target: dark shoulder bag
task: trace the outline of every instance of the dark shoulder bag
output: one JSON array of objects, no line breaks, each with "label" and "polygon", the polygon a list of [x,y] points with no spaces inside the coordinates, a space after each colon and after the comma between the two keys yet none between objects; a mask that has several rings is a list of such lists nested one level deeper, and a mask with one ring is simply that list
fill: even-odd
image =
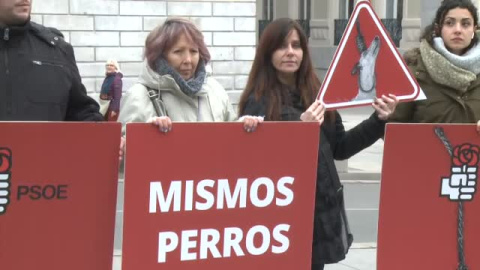
[{"label": "dark shoulder bag", "polygon": [[147,88],[148,94],[149,97],[152,102],[153,105],[156,112],[157,116],[161,117],[162,116],[168,116],[168,114],[162,99],[161,92],[158,90]]}]

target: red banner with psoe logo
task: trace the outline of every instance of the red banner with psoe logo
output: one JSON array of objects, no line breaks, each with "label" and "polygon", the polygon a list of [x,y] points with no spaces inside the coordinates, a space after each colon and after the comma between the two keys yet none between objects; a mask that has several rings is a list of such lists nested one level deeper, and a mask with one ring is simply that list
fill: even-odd
[{"label": "red banner with psoe logo", "polygon": [[426,269],[446,270],[457,269],[480,269],[480,259],[478,252],[480,245],[480,199],[477,191],[480,155],[480,137],[476,130],[476,125],[470,124],[388,124],[386,130],[379,214],[377,262],[377,270]]},{"label": "red banner with psoe logo", "polygon": [[29,269],[70,270],[103,270],[112,268],[113,245],[117,183],[118,177],[118,155],[121,132],[120,123],[13,123],[1,122],[0,127],[1,132],[0,139],[0,269],[19,270]]}]

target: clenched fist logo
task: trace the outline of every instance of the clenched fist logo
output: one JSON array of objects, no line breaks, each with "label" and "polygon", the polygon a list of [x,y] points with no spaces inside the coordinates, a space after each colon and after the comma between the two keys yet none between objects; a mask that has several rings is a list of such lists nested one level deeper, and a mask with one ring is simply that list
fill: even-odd
[{"label": "clenched fist logo", "polygon": [[475,145],[465,143],[454,148],[452,154],[452,164],[450,177],[442,178],[442,182],[441,195],[448,196],[451,201],[469,201],[473,200],[476,191],[477,181],[478,165],[480,156],[480,148]]},{"label": "clenched fist logo", "polygon": [[10,190],[10,181],[12,161],[12,154],[10,149],[6,148],[0,148],[0,215],[4,214],[7,209],[7,205],[9,204]]}]

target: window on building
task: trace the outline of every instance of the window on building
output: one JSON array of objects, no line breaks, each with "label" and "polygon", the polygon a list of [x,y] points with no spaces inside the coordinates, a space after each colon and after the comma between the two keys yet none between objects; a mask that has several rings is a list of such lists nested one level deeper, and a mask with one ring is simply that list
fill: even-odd
[{"label": "window on building", "polygon": [[386,18],[393,19],[397,19],[401,21],[403,18],[403,0],[387,0],[386,5]]},{"label": "window on building", "polygon": [[274,1],[272,0],[263,0],[263,12],[262,16],[264,20],[272,20],[274,15]]},{"label": "window on building", "polygon": [[310,20],[311,18],[311,0],[299,0],[299,14],[298,18],[302,20]]},{"label": "window on building", "polygon": [[[292,1],[288,0],[262,0],[262,18],[259,22],[259,38],[267,25],[274,19],[284,17],[288,17],[296,19],[303,29],[308,38],[310,35],[310,30],[311,8],[311,0],[297,0],[296,3]],[[294,3],[297,4],[299,9],[292,12],[290,4]],[[298,14],[294,14],[297,12],[298,11]]]},{"label": "window on building", "polygon": [[340,10],[339,19],[349,19],[353,11],[355,5],[355,1],[353,0],[344,0],[339,2],[340,5],[339,12]]}]

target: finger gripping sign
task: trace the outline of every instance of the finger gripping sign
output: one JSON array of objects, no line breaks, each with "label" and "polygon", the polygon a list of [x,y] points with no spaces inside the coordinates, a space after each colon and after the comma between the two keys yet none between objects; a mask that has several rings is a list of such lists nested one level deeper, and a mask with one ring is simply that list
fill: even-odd
[{"label": "finger gripping sign", "polygon": [[[128,124],[127,129],[127,139],[125,189],[125,212],[122,269],[243,269],[260,267],[282,269],[310,269],[312,240],[314,196],[319,133],[318,125],[310,123],[265,123],[254,133],[244,132],[242,123],[204,124],[176,123],[172,131],[164,135],[149,124]],[[286,138],[303,143],[292,145],[285,145]],[[197,138],[202,138],[202,143],[191,139],[192,133]],[[140,156],[151,158],[141,160]]]}]

